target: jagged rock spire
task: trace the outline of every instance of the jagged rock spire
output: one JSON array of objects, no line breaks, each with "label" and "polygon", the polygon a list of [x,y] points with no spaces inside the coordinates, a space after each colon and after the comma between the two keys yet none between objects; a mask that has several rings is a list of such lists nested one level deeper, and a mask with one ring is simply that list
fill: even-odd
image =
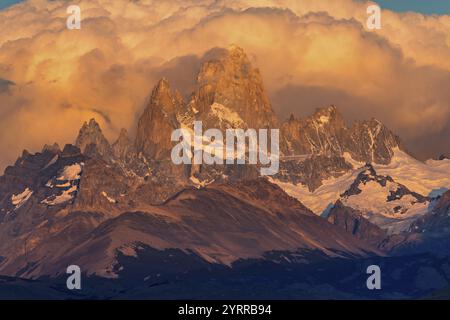
[{"label": "jagged rock spire", "polygon": [[158,160],[169,158],[172,147],[171,136],[173,130],[180,126],[176,118],[176,112],[182,108],[182,101],[179,100],[177,95],[172,91],[167,80],[163,78],[158,83],[153,90],[149,103],[139,120],[135,145],[137,152],[141,153],[151,159]]},{"label": "jagged rock spire", "polygon": [[94,147],[97,153],[102,156],[106,158],[110,158],[112,154],[111,146],[108,141],[104,136],[101,129],[99,124],[97,123],[95,119],[91,119],[89,122],[85,122],[79,132],[79,134],[76,140],[75,144],[84,154],[87,150],[92,151]]},{"label": "jagged rock spire", "polygon": [[116,158],[121,159],[125,159],[133,154],[134,154],[134,150],[132,142],[130,138],[126,129],[121,129],[118,139],[114,143],[112,146],[113,153]]},{"label": "jagged rock spire", "polygon": [[351,128],[347,127],[343,117],[335,106],[331,106],[317,109],[313,115],[304,119],[299,119],[291,118],[282,125],[282,138],[286,140],[286,144],[288,148],[285,152],[289,154],[305,154],[342,156],[346,151],[350,154],[354,160],[363,162],[385,164],[389,163],[394,153],[395,148],[402,148],[402,144],[399,138],[378,120],[374,119],[367,121],[357,121]]},{"label": "jagged rock spire", "polygon": [[267,94],[264,88],[262,78],[259,70],[253,67],[250,61],[242,48],[232,45],[217,58],[203,63],[197,78],[197,89],[192,98],[190,104],[202,114],[206,114],[211,111],[211,106],[216,105],[220,105],[231,111],[228,113],[236,113],[248,127],[257,129],[276,126],[277,120],[272,108]]}]

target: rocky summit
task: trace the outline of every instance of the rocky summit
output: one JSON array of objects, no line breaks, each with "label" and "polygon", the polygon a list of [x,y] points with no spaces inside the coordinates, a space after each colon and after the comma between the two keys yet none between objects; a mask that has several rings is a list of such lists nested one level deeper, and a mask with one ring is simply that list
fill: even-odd
[{"label": "rocky summit", "polygon": [[356,161],[373,163],[388,164],[392,158],[395,148],[403,148],[399,137],[397,136],[379,121],[375,119],[367,121],[356,121],[351,128],[346,127],[343,117],[335,106],[328,107],[317,109],[314,115],[305,119],[297,119],[293,116],[286,122],[282,126],[282,135],[286,140],[287,150],[285,150],[287,155],[332,155],[343,156],[346,152]]},{"label": "rocky summit", "polygon": [[80,130],[79,134],[76,140],[75,145],[77,147],[84,153],[92,156],[96,154],[96,153],[103,158],[108,159],[112,157],[112,150],[110,144],[104,136],[101,129],[99,124],[94,120],[96,119],[92,119],[88,122],[85,122]]},{"label": "rocky summit", "polygon": [[136,148],[137,152],[141,153],[148,158],[156,160],[169,159],[171,150],[173,146],[170,138],[173,130],[179,128],[179,124],[176,118],[176,113],[182,109],[183,103],[178,95],[172,91],[167,80],[162,79],[153,90],[149,103],[139,120],[138,124],[136,140]]},{"label": "rocky summit", "polygon": [[253,67],[243,49],[232,45],[228,50],[224,50],[213,60],[203,63],[197,77],[197,88],[187,106],[196,118],[204,121],[208,127],[215,128],[231,127],[259,129],[264,128],[276,128],[277,120],[264,87],[261,75],[258,69]]}]

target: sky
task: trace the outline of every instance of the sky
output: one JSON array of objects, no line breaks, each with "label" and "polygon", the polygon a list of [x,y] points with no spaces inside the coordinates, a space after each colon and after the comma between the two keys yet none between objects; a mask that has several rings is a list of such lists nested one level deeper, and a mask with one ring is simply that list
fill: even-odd
[{"label": "sky", "polygon": [[2,9],[12,5],[13,4],[20,2],[22,0],[0,0],[0,9]]},{"label": "sky", "polygon": [[383,8],[394,10],[399,12],[412,11],[418,12],[426,14],[450,14],[450,1],[446,0],[376,0],[377,3]]},{"label": "sky", "polygon": [[[93,117],[99,121],[108,139],[114,141],[122,127],[132,131],[153,87],[162,76],[188,97],[200,63],[205,54],[213,48],[237,44],[245,50],[254,65],[259,68],[274,109],[282,119],[293,113],[298,116],[310,115],[317,107],[335,104],[348,121],[377,118],[399,135],[412,153],[422,159],[450,153],[450,36],[450,15],[426,15],[416,12],[382,11],[382,29],[369,31],[366,26],[368,2],[347,0],[153,0],[131,1],[107,0],[76,0],[82,11],[82,30],[66,29],[67,1],[30,0],[0,11],[0,137],[0,170],[14,162],[24,149],[34,152],[41,150],[43,145],[56,142],[62,145],[73,142],[83,122]],[[399,0],[388,2],[398,10],[403,10]]]}]

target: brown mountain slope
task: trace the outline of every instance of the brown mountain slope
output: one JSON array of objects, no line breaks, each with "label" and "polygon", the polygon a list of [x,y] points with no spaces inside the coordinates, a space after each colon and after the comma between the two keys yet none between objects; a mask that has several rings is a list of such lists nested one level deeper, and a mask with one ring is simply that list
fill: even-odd
[{"label": "brown mountain slope", "polygon": [[53,221],[49,220],[12,242],[20,243],[25,236],[32,244],[23,254],[17,255],[4,251],[0,254],[6,258],[0,265],[0,273],[10,275],[19,275],[23,277],[36,277],[44,275],[57,275],[63,273],[68,265],[75,264],[80,266],[84,272],[113,277],[116,258],[119,251],[127,255],[134,255],[137,247],[142,243],[156,249],[175,248],[194,251],[208,261],[227,264],[241,258],[261,257],[264,252],[275,250],[295,251],[301,249],[319,250],[330,256],[343,255],[363,256],[378,253],[376,249],[315,215],[296,200],[288,196],[278,187],[262,179],[212,185],[204,189],[186,189],[159,206],[148,206],[146,211],[127,212],[106,220],[103,214],[92,212],[68,211],[64,217]]}]

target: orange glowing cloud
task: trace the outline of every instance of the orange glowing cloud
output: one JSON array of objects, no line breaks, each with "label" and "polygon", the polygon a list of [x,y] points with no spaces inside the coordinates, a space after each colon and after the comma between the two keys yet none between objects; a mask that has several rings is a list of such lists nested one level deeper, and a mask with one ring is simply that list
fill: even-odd
[{"label": "orange glowing cloud", "polygon": [[382,10],[382,30],[372,31],[365,28],[367,2],[346,0],[266,0],[262,1],[240,0],[198,0],[148,1],[84,0],[71,2],[79,5],[82,11],[82,30],[66,29],[67,1],[30,0],[0,12],[0,169],[14,161],[23,148],[36,152],[46,143],[58,142],[62,144],[72,142],[82,122],[95,116],[111,141],[122,127],[129,128],[133,126],[153,86],[160,77],[167,76],[186,96],[192,88],[192,82],[202,56],[213,47],[226,47],[233,42],[244,48],[255,64],[260,68],[275,109],[284,118],[291,112],[303,116],[322,104],[336,103],[349,119],[377,117],[398,132],[412,149],[424,157],[440,152],[449,152],[450,114],[450,16],[428,16],[412,13],[401,14]]}]

